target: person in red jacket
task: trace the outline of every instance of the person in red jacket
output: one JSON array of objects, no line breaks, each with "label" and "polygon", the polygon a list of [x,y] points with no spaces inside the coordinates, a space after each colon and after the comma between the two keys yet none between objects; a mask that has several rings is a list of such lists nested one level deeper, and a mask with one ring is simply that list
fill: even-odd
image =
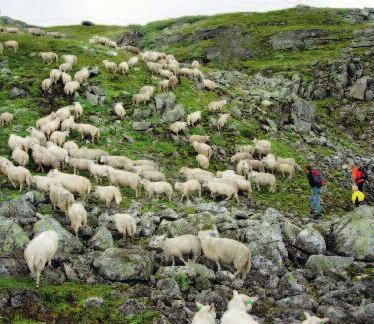
[{"label": "person in red jacket", "polygon": [[367,178],[366,172],[361,168],[354,163],[352,162],[350,165],[350,167],[352,175],[352,179],[355,183],[358,188],[358,190],[362,192],[363,190],[364,185],[365,181]]}]

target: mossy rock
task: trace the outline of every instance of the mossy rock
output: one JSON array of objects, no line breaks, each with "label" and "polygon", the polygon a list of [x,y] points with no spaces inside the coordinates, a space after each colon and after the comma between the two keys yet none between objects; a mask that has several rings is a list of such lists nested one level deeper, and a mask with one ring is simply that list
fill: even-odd
[{"label": "mossy rock", "polygon": [[10,255],[21,251],[25,248],[29,241],[29,239],[21,227],[17,223],[10,219],[4,217],[0,217],[0,256],[2,257]]}]

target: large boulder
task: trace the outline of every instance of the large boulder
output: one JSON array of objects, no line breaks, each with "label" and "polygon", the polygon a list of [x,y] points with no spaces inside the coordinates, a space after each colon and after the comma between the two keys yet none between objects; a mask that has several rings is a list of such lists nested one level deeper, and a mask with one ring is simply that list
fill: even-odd
[{"label": "large boulder", "polygon": [[28,219],[36,221],[34,206],[33,207],[34,199],[32,193],[27,193],[11,200],[4,202],[0,204],[0,217],[12,218],[18,221],[23,222]]},{"label": "large boulder", "polygon": [[357,80],[353,85],[350,90],[349,95],[350,97],[355,99],[362,100],[362,102],[365,98],[365,93],[368,85],[369,79],[370,81],[369,77],[365,76]]},{"label": "large boulder", "polygon": [[173,109],[169,110],[164,113],[163,118],[164,120],[171,123],[179,120],[183,118],[185,113],[184,107],[182,105],[178,104]]},{"label": "large boulder", "polygon": [[114,244],[111,232],[104,226],[102,226],[97,229],[95,234],[90,240],[88,243],[90,247],[96,250],[105,250],[114,246]]},{"label": "large boulder", "polygon": [[83,251],[84,247],[77,237],[71,233],[66,230],[56,219],[47,216],[35,223],[33,229],[34,234],[37,235],[45,231],[50,230],[55,230],[58,234],[58,247],[57,254],[66,254],[79,253]]},{"label": "large boulder", "polygon": [[270,38],[270,42],[275,50],[291,50],[306,47],[315,44],[317,44],[323,41],[323,37],[329,34],[329,31],[321,29],[312,29],[310,30],[301,30],[287,31],[283,31],[275,35]]},{"label": "large boulder", "polygon": [[305,132],[309,132],[311,129],[313,123],[315,111],[313,104],[303,99],[299,98],[297,98],[293,104],[291,108],[291,118],[295,127],[298,131]]},{"label": "large boulder", "polygon": [[174,108],[176,104],[176,97],[174,93],[170,92],[166,92],[155,96],[156,110],[160,115]]},{"label": "large boulder", "polygon": [[358,208],[342,217],[334,224],[332,233],[333,245],[334,249],[340,254],[353,257],[357,260],[374,261],[374,207],[362,206]]},{"label": "large boulder", "polygon": [[87,87],[85,95],[86,95],[86,99],[94,106],[101,105],[99,106],[103,105],[106,97],[106,95],[105,91],[102,87],[98,86],[91,86]]},{"label": "large boulder", "polygon": [[322,235],[312,226],[308,226],[300,232],[297,236],[295,244],[298,248],[305,252],[309,254],[322,254],[326,252],[326,246],[325,241]]},{"label": "large boulder", "polygon": [[135,249],[132,250],[116,248],[109,248],[100,254],[94,261],[94,266],[105,279],[113,281],[130,281],[134,280],[143,281],[148,281],[153,272],[154,260],[153,254],[143,250]]},{"label": "large boulder", "polygon": [[319,271],[329,270],[334,269],[344,270],[348,268],[352,265],[354,261],[352,257],[333,256],[317,255],[311,255],[308,259],[308,260],[306,264],[306,268],[316,272],[319,273]]},{"label": "large boulder", "polygon": [[22,229],[14,220],[0,216],[0,257],[6,257],[4,256],[14,255],[22,252],[30,240]]}]

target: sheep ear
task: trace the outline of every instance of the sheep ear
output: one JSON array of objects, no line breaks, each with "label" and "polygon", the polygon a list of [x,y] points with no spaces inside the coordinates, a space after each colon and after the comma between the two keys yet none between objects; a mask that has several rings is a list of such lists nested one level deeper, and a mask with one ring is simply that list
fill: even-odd
[{"label": "sheep ear", "polygon": [[236,297],[238,294],[239,293],[235,290],[233,290],[233,297]]}]

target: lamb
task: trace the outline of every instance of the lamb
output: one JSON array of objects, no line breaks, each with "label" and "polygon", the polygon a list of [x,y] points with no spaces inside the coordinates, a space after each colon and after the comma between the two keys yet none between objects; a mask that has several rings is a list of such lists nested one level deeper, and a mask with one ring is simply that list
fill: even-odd
[{"label": "lamb", "polygon": [[254,146],[252,145],[239,145],[236,150],[236,152],[247,152],[251,154],[252,155],[254,154],[255,150]]},{"label": "lamb", "polygon": [[174,187],[175,187],[176,190],[182,193],[182,195],[180,201],[183,201],[183,197],[187,197],[187,200],[189,200],[189,194],[192,194],[196,192],[198,193],[199,197],[201,197],[201,186],[199,182],[199,181],[193,179],[182,183],[176,182]]},{"label": "lamb", "polygon": [[69,81],[65,83],[64,89],[64,93],[67,95],[73,95],[80,87],[80,83],[77,81]]},{"label": "lamb", "polygon": [[49,193],[49,197],[54,209],[59,208],[62,212],[66,213],[68,210],[74,203],[75,202],[73,194],[65,188],[63,187],[59,184],[59,183],[55,185],[53,184],[49,186],[50,190]]},{"label": "lamb", "polygon": [[236,171],[237,169],[237,174],[242,175],[246,175],[248,174],[250,170],[250,166],[249,165],[248,160],[240,160],[237,165]]},{"label": "lamb", "polygon": [[271,153],[271,142],[267,140],[259,140],[255,138],[253,141],[255,149],[255,153],[261,158],[262,156],[266,156],[267,154]]},{"label": "lamb", "polygon": [[34,183],[37,189],[38,190],[45,193],[49,193],[50,189],[50,187],[54,185],[58,185],[58,181],[56,179],[47,177],[45,176],[33,176],[32,179],[32,183]]},{"label": "lamb", "polygon": [[203,79],[202,82],[205,88],[211,91],[214,90],[218,88],[218,86],[215,82],[211,80]]},{"label": "lamb", "polygon": [[52,69],[49,76],[53,83],[56,83],[61,77],[61,71],[57,69]]},{"label": "lamb", "polygon": [[47,78],[43,80],[41,85],[42,91],[47,92],[49,89],[50,91],[51,85],[52,87],[53,82],[51,78]]},{"label": "lamb", "polygon": [[226,124],[230,116],[230,114],[221,114],[218,120],[217,119],[217,123],[216,126],[218,131],[220,131]]},{"label": "lamb", "polygon": [[139,93],[134,95],[133,94],[132,102],[133,100],[133,104],[135,104],[137,106],[141,103],[145,104],[146,103],[151,99],[149,94],[145,94]]},{"label": "lamb", "polygon": [[194,142],[192,142],[192,145],[195,151],[199,154],[205,155],[209,159],[210,159],[213,153],[213,152],[212,148],[208,145],[204,143]]},{"label": "lamb", "polygon": [[66,73],[70,72],[72,69],[72,64],[68,63],[64,63],[60,65],[59,68],[60,71]]},{"label": "lamb", "polygon": [[43,62],[47,62],[49,64],[56,62],[57,65],[58,59],[58,55],[56,53],[50,52],[39,52],[39,56],[42,58]]},{"label": "lamb", "polygon": [[200,122],[201,118],[201,111],[197,111],[190,113],[187,117],[187,123],[189,126],[193,126],[197,123]]},{"label": "lamb", "polygon": [[117,69],[117,64],[115,62],[107,61],[109,60],[104,60],[101,62],[105,65],[104,66],[109,72],[116,73]]},{"label": "lamb", "polygon": [[112,185],[118,185],[126,187],[129,187],[135,191],[135,193],[136,199],[140,193],[140,190],[141,180],[139,175],[135,173],[131,172],[113,169],[109,170],[109,180]]},{"label": "lamb", "polygon": [[[61,130],[62,132],[69,131],[74,128],[75,124],[74,117],[72,116],[62,121],[61,126]],[[51,136],[55,133],[57,132],[54,132]]]},{"label": "lamb", "polygon": [[41,127],[41,131],[45,134],[47,138],[49,138],[51,134],[55,131],[59,129],[60,125],[60,119],[57,118],[51,121],[46,124],[45,124]]},{"label": "lamb", "polygon": [[233,323],[244,324],[259,324],[259,321],[254,320],[252,316],[248,314],[252,307],[253,303],[257,301],[259,297],[250,297],[244,294],[239,294],[235,289],[233,292],[233,297],[228,304],[228,309],[223,315],[221,319],[221,324],[229,324]]},{"label": "lamb", "polygon": [[156,195],[157,197],[161,195],[165,195],[168,199],[170,202],[172,197],[173,191],[173,189],[170,183],[163,181],[152,182],[148,180],[144,179],[140,181],[148,195],[149,199],[151,199],[153,195]]},{"label": "lamb", "polygon": [[249,153],[247,152],[239,152],[237,153],[230,158],[231,162],[236,163],[240,161],[240,160],[251,159],[252,157],[253,156]]},{"label": "lamb", "polygon": [[74,117],[78,119],[82,118],[83,114],[83,109],[82,105],[78,102],[74,102],[72,106],[70,106],[70,110]]},{"label": "lamb", "polygon": [[59,146],[62,146],[65,142],[67,137],[69,136],[70,132],[68,131],[54,131],[50,136],[50,141]]},{"label": "lamb", "polygon": [[238,193],[238,188],[232,185],[216,179],[208,179],[203,183],[203,187],[208,189],[210,193],[212,198],[215,199],[216,195],[226,197],[225,201],[226,200],[234,199],[238,202],[239,202]]},{"label": "lamb", "polygon": [[210,179],[214,178],[214,176],[211,172],[197,168],[191,169],[192,168],[182,167],[179,172],[188,180],[196,180],[201,184],[207,180]]},{"label": "lamb", "polygon": [[134,56],[130,58],[128,62],[128,66],[131,68],[132,68],[137,65],[138,65],[139,59],[137,56]]},{"label": "lamb", "polygon": [[81,124],[75,124],[74,129],[75,130],[79,133],[81,134],[81,139],[83,140],[85,136],[89,135],[91,137],[91,141],[94,142],[96,138],[97,142],[98,141],[100,136],[100,132],[98,128],[94,126],[93,125],[80,123]]},{"label": "lamb", "polygon": [[100,162],[104,164],[106,164],[114,168],[124,169],[128,171],[132,168],[133,164],[133,161],[130,159],[126,157],[122,156],[103,156],[100,158]]},{"label": "lamb", "polygon": [[221,263],[226,264],[233,264],[235,269],[237,270],[234,276],[239,275],[237,274],[242,273],[242,277],[244,280],[250,271],[251,267],[251,252],[247,246],[237,241],[231,239],[225,238],[212,237],[206,232],[198,232],[198,238],[200,239],[203,253],[209,259],[215,262],[219,271],[221,271]]},{"label": "lamb", "polygon": [[64,143],[63,147],[70,155],[70,153],[72,150],[76,150],[80,148],[78,146],[75,142],[71,141],[68,141]]},{"label": "lamb", "polygon": [[165,176],[162,172],[154,170],[149,170],[147,171],[142,171],[140,174],[140,176],[144,179],[146,179],[153,182],[160,181],[166,181],[166,177]]},{"label": "lamb", "polygon": [[288,179],[291,180],[292,180],[293,176],[294,176],[295,170],[293,166],[288,164],[278,163],[277,162],[275,167],[276,171],[282,174],[282,177],[284,180],[285,174],[288,174]]},{"label": "lamb", "polygon": [[276,167],[276,163],[277,164],[275,156],[272,154],[267,154],[265,158],[262,159],[262,163],[263,162],[265,168],[273,174]]},{"label": "lamb", "polygon": [[200,67],[200,63],[196,60],[194,60],[193,62],[192,60],[191,67],[194,68],[199,68]]},{"label": "lamb", "polygon": [[48,230],[41,233],[33,238],[28,244],[24,252],[24,257],[31,273],[35,277],[36,281],[36,286],[38,289],[40,282],[40,277],[41,273],[44,269],[47,261],[49,266],[52,266],[51,261],[56,252],[58,248],[58,235],[56,231],[52,230]]},{"label": "lamb", "polygon": [[25,167],[29,162],[29,158],[28,154],[24,151],[18,148],[16,148],[12,153],[12,159],[19,165]]},{"label": "lamb", "polygon": [[96,197],[102,201],[104,201],[108,209],[113,201],[117,206],[121,203],[122,199],[122,196],[120,191],[118,187],[114,186],[97,186],[95,191],[94,193]]},{"label": "lamb", "polygon": [[196,160],[198,164],[199,169],[201,167],[203,169],[208,169],[209,167],[209,158],[204,155],[200,154],[199,153],[196,157]]},{"label": "lamb", "polygon": [[250,180],[251,184],[256,185],[258,191],[260,191],[260,187],[263,186],[269,186],[269,192],[273,192],[274,194],[276,187],[276,179],[274,175],[272,174],[260,172],[252,171],[248,173],[248,179]]},{"label": "lamb", "polygon": [[89,77],[90,74],[87,68],[83,68],[74,74],[74,80],[80,83],[84,83]]},{"label": "lamb", "polygon": [[91,161],[91,162],[89,165],[88,171],[90,172],[90,175],[94,177],[97,183],[101,182],[100,181],[100,178],[104,178],[108,176],[109,172],[109,168],[112,168],[105,165],[102,165],[96,164]]},{"label": "lamb", "polygon": [[85,194],[89,194],[91,190],[92,187],[90,181],[86,178],[81,176],[64,173],[60,172],[57,169],[53,169],[48,172],[48,177],[56,178],[59,182],[61,186],[62,186],[68,190],[72,193]]},{"label": "lamb", "polygon": [[156,238],[155,244],[160,246],[165,256],[168,261],[172,257],[172,266],[176,265],[175,264],[175,257],[178,257],[185,265],[188,263],[184,260],[183,255],[189,254],[193,254],[193,263],[200,257],[201,253],[201,245],[199,239],[194,235],[187,234],[172,238],[166,238],[166,235],[162,235]]},{"label": "lamb", "polygon": [[18,166],[8,165],[6,166],[5,167],[6,174],[7,176],[9,181],[14,188],[17,188],[17,184],[20,188],[19,192],[21,192],[25,184],[29,189],[31,184],[32,178],[31,173],[25,168],[21,166]]},{"label": "lamb", "polygon": [[14,117],[14,115],[8,112],[4,112],[0,114],[0,125],[10,125]]},{"label": "lamb", "polygon": [[196,307],[197,305],[198,312],[196,312],[192,320],[192,324],[215,324],[216,322],[215,317],[216,319],[216,314],[214,305],[203,305],[198,302],[196,302]]},{"label": "lamb", "polygon": [[70,63],[72,66],[77,63],[77,56],[75,55],[62,55],[62,57],[65,63]]},{"label": "lamb", "polygon": [[67,214],[68,217],[71,223],[72,228],[75,233],[76,237],[78,237],[78,234],[79,228],[84,227],[87,225],[87,213],[85,209],[82,204],[78,203],[73,203],[69,208],[66,214]]},{"label": "lamb", "polygon": [[285,158],[277,157],[277,162],[281,164],[288,164],[294,167],[295,171],[302,171],[301,167],[298,165],[294,158]]},{"label": "lamb", "polygon": [[213,101],[208,104],[208,110],[211,112],[215,112],[219,111],[227,104],[227,100],[225,99],[218,101]]},{"label": "lamb", "polygon": [[116,229],[123,235],[124,239],[128,236],[131,237],[135,236],[136,230],[136,221],[134,217],[133,217],[129,214],[121,214],[117,213],[112,216],[112,218],[116,226]]},{"label": "lamb", "polygon": [[187,126],[187,123],[185,122],[175,121],[177,122],[172,123],[169,128],[169,130],[170,130],[177,135],[178,135],[180,131],[184,131]]},{"label": "lamb", "polygon": [[125,109],[124,108],[122,103],[116,103],[114,107],[114,111],[117,117],[118,116],[121,120],[125,117],[126,113]]},{"label": "lamb", "polygon": [[193,142],[205,143],[209,141],[210,139],[210,137],[205,135],[198,135],[194,134],[196,135],[191,135],[189,138],[190,145],[192,145]]},{"label": "lamb", "polygon": [[17,51],[18,47],[18,42],[14,40],[10,40],[5,42],[4,41],[4,46],[10,49],[13,49],[15,53]]},{"label": "lamb", "polygon": [[45,32],[42,29],[38,28],[28,28],[28,32],[32,35],[37,36],[45,36]]},{"label": "lamb", "polygon": [[170,86],[170,80],[165,80],[167,79],[163,80],[162,80],[158,82],[158,92],[162,92],[167,90]]},{"label": "lamb", "polygon": [[300,323],[303,324],[320,324],[329,322],[329,318],[320,318],[316,316],[311,316],[306,312],[304,312],[306,319]]},{"label": "lamb", "polygon": [[79,174],[79,171],[88,171],[90,166],[92,162],[92,160],[85,159],[79,158],[67,157],[65,161],[69,166],[73,168],[74,172],[74,174]]},{"label": "lamb", "polygon": [[118,66],[118,71],[122,74],[127,74],[129,69],[128,63],[126,62],[121,62]]}]

